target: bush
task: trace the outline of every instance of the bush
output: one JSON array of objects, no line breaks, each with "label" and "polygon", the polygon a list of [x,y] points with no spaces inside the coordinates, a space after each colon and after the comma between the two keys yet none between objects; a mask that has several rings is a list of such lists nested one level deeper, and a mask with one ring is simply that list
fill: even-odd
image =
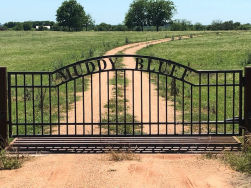
[{"label": "bush", "polygon": [[19,157],[19,155],[15,156],[11,156],[7,154],[5,150],[1,150],[0,153],[0,169],[4,169],[8,170],[20,168],[24,159],[24,157]]},{"label": "bush", "polygon": [[228,152],[230,153],[225,153],[221,158],[224,162],[228,164],[235,170],[240,172],[247,173],[251,174],[251,148],[248,149],[250,150],[246,152],[234,153]]},{"label": "bush", "polygon": [[4,31],[8,29],[6,26],[0,26],[0,31]]},{"label": "bush", "polygon": [[125,40],[125,44],[129,44],[130,43],[128,37],[126,37]]}]

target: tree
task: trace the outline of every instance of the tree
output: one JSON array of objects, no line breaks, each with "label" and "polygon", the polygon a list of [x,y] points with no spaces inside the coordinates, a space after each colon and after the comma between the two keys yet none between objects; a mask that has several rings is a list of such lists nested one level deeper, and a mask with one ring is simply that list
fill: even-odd
[{"label": "tree", "polygon": [[84,10],[83,6],[76,2],[78,1],[74,0],[67,0],[62,3],[62,4],[58,9],[56,14],[57,20],[59,24],[60,25],[64,27],[68,27],[69,32],[70,31],[74,30],[77,31],[82,30],[82,29],[84,25],[86,15]]},{"label": "tree", "polygon": [[14,30],[19,31],[23,30],[24,28],[23,27],[23,23],[17,23],[15,27],[14,26]]},{"label": "tree", "polygon": [[84,24],[86,31],[88,31],[88,27],[90,26],[94,26],[95,24],[95,23],[90,14],[87,14],[84,19]]},{"label": "tree", "polygon": [[23,24],[23,28],[26,32],[27,31],[32,29],[32,23],[30,22],[24,22]]},{"label": "tree", "polygon": [[8,22],[3,25],[6,26],[8,28],[12,28],[16,26],[17,24],[17,22]]},{"label": "tree", "polygon": [[95,30],[100,31],[111,31],[112,29],[112,25],[104,23],[100,23],[100,24],[96,26]]},{"label": "tree", "polygon": [[147,7],[147,12],[148,24],[152,26],[156,26],[156,31],[159,31],[159,27],[168,24],[168,22],[170,22],[173,15],[176,9],[175,10],[175,6],[173,2],[169,0],[148,0]]},{"label": "tree", "polygon": [[132,4],[131,4],[128,12],[125,17],[125,21],[124,22],[127,27],[131,29],[136,26],[142,27],[141,28],[142,32],[144,29],[144,27],[147,23],[147,11],[146,7],[147,3],[148,0],[134,0]]},{"label": "tree", "polygon": [[193,25],[194,30],[199,31],[205,30],[206,28],[206,27],[202,25],[202,24],[198,22],[199,23],[195,23],[194,27]]},{"label": "tree", "polygon": [[183,19],[181,20],[175,20],[171,23],[170,30],[173,31],[183,31],[190,30],[194,29],[192,27],[192,23],[190,21]]}]

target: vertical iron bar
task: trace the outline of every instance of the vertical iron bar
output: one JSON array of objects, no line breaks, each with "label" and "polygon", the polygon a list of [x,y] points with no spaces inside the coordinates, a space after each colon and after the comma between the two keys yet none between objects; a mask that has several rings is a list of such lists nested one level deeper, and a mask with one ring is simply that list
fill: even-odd
[{"label": "vertical iron bar", "polygon": [[33,116],[33,136],[35,136],[35,104],[34,89],[34,74],[32,74],[32,99],[33,103],[32,101]]},{"label": "vertical iron bar", "polygon": [[184,136],[185,132],[185,126],[184,122],[185,120],[184,121],[185,117],[184,118],[185,110],[185,98],[184,100],[185,96],[184,81],[182,83],[182,133]]},{"label": "vertical iron bar", "polygon": [[159,96],[160,98],[159,91],[159,74],[157,74],[157,114],[158,128],[158,136],[160,133],[159,134],[160,130],[160,128],[159,125],[160,127],[159,121],[160,123],[159,113],[160,109],[159,108],[160,104],[159,103]]},{"label": "vertical iron bar", "polygon": [[43,104],[44,100],[43,91],[43,74],[41,74],[40,77],[41,90],[41,94],[40,98],[41,96],[40,100],[41,104],[40,103],[41,107],[41,121],[42,127],[41,125],[42,133],[40,134],[44,135],[44,128],[43,121],[44,123],[43,116]]},{"label": "vertical iron bar", "polygon": [[[17,136],[19,136],[18,121],[19,123],[18,117],[19,119],[18,110],[18,95],[17,80],[17,74],[15,74],[15,86],[16,96],[15,94],[16,98],[15,101],[16,99],[16,130]],[[10,79],[10,75],[8,79],[9,81]],[[9,102],[10,104],[10,100],[11,100],[9,97]],[[8,86],[9,88],[11,87],[9,86]],[[9,120],[11,120],[10,117]],[[9,113],[11,114],[10,111]]]},{"label": "vertical iron bar", "polygon": [[133,111],[133,120],[132,118],[133,124],[133,137],[135,134],[135,121],[134,123],[135,115],[135,105],[134,107],[135,103],[135,97],[134,96],[135,88],[134,81],[135,83],[134,78],[134,70],[132,70],[132,93],[133,91],[132,95],[133,107],[132,105]]},{"label": "vertical iron bar", "polygon": [[50,130],[50,135],[52,135],[52,111],[51,96],[51,76],[49,73],[48,77],[49,75],[49,116]]},{"label": "vertical iron bar", "polygon": [[27,101],[26,94],[26,74],[23,74],[24,88],[24,108],[25,122],[25,136],[27,136],[27,112],[26,99]]},{"label": "vertical iron bar", "polygon": [[201,96],[201,86],[202,88],[201,84],[201,80],[202,82],[201,77],[201,73],[199,73],[199,135],[203,134],[202,133],[202,129],[201,125],[202,127],[201,123],[202,119],[201,118],[201,99],[202,101]]},{"label": "vertical iron bar", "polygon": [[127,123],[126,118],[127,114],[126,113],[126,70],[124,70],[124,124],[125,122],[124,127],[124,134],[125,136],[127,134],[126,121]]},{"label": "vertical iron bar", "polygon": [[165,100],[166,103],[166,107],[165,105],[166,111],[166,135],[168,135],[168,83],[167,85],[168,80],[167,76],[164,77],[166,78],[165,80],[166,94],[165,98],[166,96],[166,102]]},{"label": "vertical iron bar", "polygon": [[235,73],[233,73],[233,109],[232,107],[233,113],[233,131],[232,133],[234,136],[235,132]]},{"label": "vertical iron bar", "polygon": [[82,90],[83,104],[83,135],[85,135],[85,122],[86,124],[85,119],[85,76],[83,76],[82,79]]},{"label": "vertical iron bar", "polygon": [[118,135],[118,83],[117,70],[115,71],[116,73],[116,135]]},{"label": "vertical iron bar", "polygon": [[177,129],[176,124],[177,126],[176,121],[176,109],[177,111],[176,106],[176,91],[177,93],[176,88],[176,79],[174,79],[175,84],[173,85],[175,85],[174,98],[174,134],[176,135],[177,134],[176,127]]},{"label": "vertical iron bar", "polygon": [[193,87],[191,84],[191,91],[190,98],[191,96],[190,101],[191,102],[190,106],[191,104],[190,109],[191,112],[190,115],[191,120],[190,118],[191,122],[191,127],[190,134],[193,135]]},{"label": "vertical iron bar", "polygon": [[210,120],[210,73],[208,73],[207,78],[207,87],[208,91],[207,94],[208,94],[207,98],[208,98],[207,105],[207,109],[208,115],[207,113],[208,118],[207,116],[208,122],[208,130],[207,131],[209,135],[210,131],[210,122],[209,124]]},{"label": "vertical iron bar", "polygon": [[91,135],[93,135],[93,125],[94,127],[93,122],[93,76],[91,73]]},{"label": "vertical iron bar", "polygon": [[218,86],[219,88],[218,83],[218,73],[216,73],[216,136],[218,133]]},{"label": "vertical iron bar", "polygon": [[76,99],[77,101],[76,96],[76,79],[74,79],[74,112],[75,126],[75,135],[77,135],[77,124],[76,126],[77,120],[77,104]]},{"label": "vertical iron bar", "polygon": [[101,110],[101,92],[102,88],[101,79],[101,71],[99,74],[99,118],[100,122],[99,120],[100,124],[100,127],[99,125],[100,130],[100,137],[102,133],[101,132],[102,132],[102,128],[101,121],[102,123],[102,119],[101,115],[102,117]]},{"label": "vertical iron bar", "polygon": [[141,76],[140,80],[141,78],[141,135],[143,135],[143,81],[142,76],[143,78],[142,72],[141,70],[140,74]]},{"label": "vertical iron bar", "polygon": [[227,79],[226,76],[226,71],[224,74],[224,134],[226,134],[226,102],[227,94],[226,79]]},{"label": "vertical iron bar", "polygon": [[149,72],[149,135],[151,135],[151,72]]},{"label": "vertical iron bar", "polygon": [[59,87],[61,86],[58,86],[57,89],[57,98],[58,112],[58,135],[60,135],[60,126],[61,128],[60,123],[60,98],[59,95],[60,91]]},{"label": "vertical iron bar", "polygon": [[110,100],[109,102],[110,98],[109,100],[110,96],[110,92],[109,94],[110,90],[109,85],[109,70],[107,73],[107,89],[108,95],[107,96],[108,110],[107,114],[108,118],[107,116],[108,120],[108,135],[110,135]]},{"label": "vertical iron bar", "polygon": [[66,129],[66,135],[68,135],[69,127],[68,128],[69,124],[69,120],[68,107],[68,82],[66,82],[66,127],[67,131]]}]

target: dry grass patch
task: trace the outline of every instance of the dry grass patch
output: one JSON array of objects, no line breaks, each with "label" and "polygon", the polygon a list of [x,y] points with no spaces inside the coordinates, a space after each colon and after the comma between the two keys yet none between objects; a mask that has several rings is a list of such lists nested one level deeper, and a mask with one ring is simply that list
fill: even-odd
[{"label": "dry grass patch", "polygon": [[134,160],[138,161],[140,160],[140,156],[133,153],[134,152],[128,151],[115,151],[111,150],[111,152],[109,154],[109,160],[112,161],[130,161]]}]

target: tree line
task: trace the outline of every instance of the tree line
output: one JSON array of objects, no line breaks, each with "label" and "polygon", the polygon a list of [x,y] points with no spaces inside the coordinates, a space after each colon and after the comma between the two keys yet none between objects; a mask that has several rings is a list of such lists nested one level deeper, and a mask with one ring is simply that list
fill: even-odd
[{"label": "tree line", "polygon": [[251,29],[251,24],[241,24],[240,22],[228,21],[213,21],[210,25],[205,25],[198,23],[193,24],[187,20],[172,20],[173,15],[176,11],[176,8],[174,4],[171,0],[135,0],[131,3],[128,11],[125,16],[124,23],[117,25],[112,25],[105,23],[101,23],[96,25],[91,15],[85,12],[84,7],[75,0],[65,0],[62,4],[57,10],[56,14],[56,18],[57,22],[49,21],[37,21],[15,22],[8,22],[2,25],[0,23],[0,30],[26,30],[24,31],[33,30],[47,30],[48,28],[44,26],[50,26],[50,30],[59,31],[80,31],[84,30],[89,31],[89,30],[100,31],[150,31],[157,30],[155,31],[164,30],[179,31],[194,30],[198,31],[207,30],[247,30]]},{"label": "tree line", "polygon": [[[158,30],[165,31],[203,31],[230,30],[251,30],[251,24],[242,24],[239,22],[233,22],[232,20],[223,22],[224,21],[214,21],[210,24],[208,25],[204,25],[200,23],[197,23],[193,24],[189,21],[185,20],[175,20],[164,26],[160,26]],[[2,25],[0,23],[0,30],[15,30],[19,31],[22,30],[27,31],[32,30],[36,30],[36,26],[40,26],[37,30],[41,31],[45,30],[49,30],[47,28],[42,26],[51,26],[51,30],[56,31],[68,31],[68,28],[63,27],[58,25],[58,23],[51,21],[30,21],[26,22],[8,22]],[[88,25],[88,27],[83,29],[89,31],[142,31],[142,30],[141,26],[136,26],[132,28],[128,28],[126,25],[122,24],[117,25],[113,25],[105,23],[101,23],[97,25]],[[144,26],[143,30],[146,31],[154,31],[157,29],[153,26]]]}]

